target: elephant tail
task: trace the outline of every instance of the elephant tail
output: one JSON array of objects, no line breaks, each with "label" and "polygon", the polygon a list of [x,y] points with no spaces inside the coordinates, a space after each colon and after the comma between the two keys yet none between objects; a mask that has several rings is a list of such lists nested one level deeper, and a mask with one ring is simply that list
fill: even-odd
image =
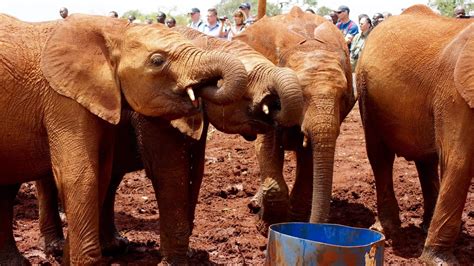
[{"label": "elephant tail", "polygon": [[362,120],[363,124],[365,124],[367,112],[366,111],[367,91],[367,71],[361,68],[363,67],[358,67],[356,77],[356,86],[358,97],[361,120]]}]

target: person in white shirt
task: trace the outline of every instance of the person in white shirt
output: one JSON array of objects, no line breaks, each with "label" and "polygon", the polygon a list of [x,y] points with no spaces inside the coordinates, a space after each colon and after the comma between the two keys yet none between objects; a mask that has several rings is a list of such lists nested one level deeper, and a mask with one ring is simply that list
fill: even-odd
[{"label": "person in white shirt", "polygon": [[222,38],[226,38],[226,33],[224,30],[224,25],[223,21],[219,22],[218,19],[217,14],[217,10],[214,8],[210,8],[209,10],[208,8],[207,22],[204,26],[204,28],[203,33],[208,35],[211,36]]},{"label": "person in white shirt", "polygon": [[246,26],[245,22],[246,20],[246,16],[245,14],[241,9],[237,10],[233,13],[234,25],[231,24],[230,20],[226,20],[225,23],[228,29],[229,29],[227,39],[231,41],[233,37],[237,35],[244,30]]},{"label": "person in white shirt", "polygon": [[203,32],[205,23],[201,20],[200,10],[197,8],[192,8],[190,12],[187,14],[190,16],[191,20],[189,24],[187,26],[190,28]]}]

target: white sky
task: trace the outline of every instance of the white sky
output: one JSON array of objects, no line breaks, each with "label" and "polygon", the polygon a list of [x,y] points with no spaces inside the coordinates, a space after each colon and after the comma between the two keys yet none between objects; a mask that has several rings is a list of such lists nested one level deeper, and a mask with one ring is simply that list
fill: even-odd
[{"label": "white sky", "polygon": [[[210,7],[214,6],[221,1],[217,0],[202,0],[198,1],[184,0],[34,0],[0,0],[0,13],[6,13],[26,21],[41,21],[59,19],[59,8],[63,6],[67,7],[70,13],[83,13],[105,15],[111,10],[117,11],[119,15],[129,10],[137,9],[144,13],[155,12],[159,10],[174,14],[187,13],[191,7],[198,7],[202,14]],[[351,10],[351,18],[355,19],[358,14],[365,13],[371,16],[375,13],[387,11],[393,14],[399,14],[401,9],[417,3],[427,4],[428,0],[363,0],[353,1],[347,0],[343,1],[319,0],[317,6],[325,6],[335,9],[342,4],[348,5]],[[275,0],[271,0],[268,2],[278,2]]]}]

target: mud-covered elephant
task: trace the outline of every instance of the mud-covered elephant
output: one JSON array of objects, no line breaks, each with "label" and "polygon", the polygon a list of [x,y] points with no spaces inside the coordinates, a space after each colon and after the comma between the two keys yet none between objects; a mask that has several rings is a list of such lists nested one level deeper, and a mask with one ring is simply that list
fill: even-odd
[{"label": "mud-covered elephant", "polygon": [[[205,147],[209,122],[220,131],[242,135],[247,139],[255,139],[257,134],[261,134],[273,129],[275,124],[287,126],[299,125],[303,109],[303,94],[295,72],[287,68],[277,67],[267,59],[242,42],[230,42],[207,36],[195,30],[177,27],[176,30],[193,41],[195,45],[206,50],[231,53],[244,63],[249,78],[243,99],[228,105],[217,105],[206,100],[202,101],[203,113],[192,117],[169,121],[159,118],[153,118],[127,112],[127,120],[121,121],[115,148],[112,182],[105,201],[101,221],[101,233],[104,252],[109,252],[124,247],[126,241],[119,236],[114,224],[114,203],[115,193],[125,173],[143,168],[142,161],[148,175],[152,181],[159,207],[160,219],[160,249],[164,261],[181,264],[186,262],[190,236],[192,232],[195,209],[203,176]],[[54,201],[49,197],[40,197],[40,216],[42,231],[50,248],[57,248],[53,245],[61,240],[62,232],[57,213],[54,209]],[[39,184],[38,188],[42,195],[52,195],[46,191],[49,186]]]},{"label": "mud-covered elephant", "polygon": [[[401,225],[398,206],[393,187],[392,171],[395,155],[414,161],[418,172],[424,200],[423,225],[429,229],[421,258],[429,263],[455,263],[451,250],[461,229],[461,216],[474,172],[474,20],[444,18],[435,14],[427,6],[417,5],[407,9],[400,15],[381,24],[371,33],[357,67],[357,87],[360,94],[360,110],[365,132],[367,152],[376,182],[378,219],[385,233],[390,236],[396,236]],[[438,164],[440,168],[441,183],[439,177]]]},{"label": "mud-covered elephant", "polygon": [[[291,127],[281,127],[257,138],[256,149],[260,168],[262,183],[258,193],[251,202],[252,208],[260,208],[260,228],[264,233],[268,224],[289,220],[324,222],[328,217],[331,196],[335,145],[339,133],[340,125],[355,103],[355,98],[352,91],[352,80],[347,47],[338,29],[321,17],[303,12],[299,7],[294,7],[290,13],[273,17],[263,17],[234,39],[245,42],[279,66],[288,67],[296,71],[304,94],[304,112],[301,126]],[[297,158],[297,174],[295,183],[290,197],[282,174],[284,150],[295,150]]]},{"label": "mud-covered elephant", "polygon": [[[64,205],[68,220],[69,258],[71,264],[95,264],[101,259],[99,239],[99,209],[111,176],[112,156],[116,125],[120,119],[122,109],[130,107],[137,112],[148,116],[172,119],[197,113],[196,102],[191,100],[196,88],[196,94],[216,103],[227,103],[235,101],[242,97],[247,83],[247,74],[241,62],[228,54],[213,52],[204,52],[179,34],[163,27],[151,27],[130,24],[126,21],[97,16],[75,15],[64,20],[40,23],[26,23],[6,15],[0,15],[0,112],[2,116],[0,122],[0,264],[19,264],[25,262],[15,245],[12,230],[13,201],[21,183],[50,176],[52,172]],[[215,86],[221,78],[222,86],[217,90]]]}]

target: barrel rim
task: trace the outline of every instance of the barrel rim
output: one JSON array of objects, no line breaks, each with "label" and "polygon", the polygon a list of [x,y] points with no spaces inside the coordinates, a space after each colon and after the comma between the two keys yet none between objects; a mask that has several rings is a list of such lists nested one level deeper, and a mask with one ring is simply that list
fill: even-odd
[{"label": "barrel rim", "polygon": [[269,226],[268,236],[270,236],[271,232],[277,233],[291,238],[298,239],[303,239],[298,237],[297,237],[287,234],[279,232],[273,229],[272,227],[280,225],[289,225],[287,224],[294,225],[292,224],[297,225],[299,224],[304,225],[325,225],[339,227],[343,227],[357,230],[366,231],[372,232],[380,235],[381,237],[379,240],[371,242],[365,245],[348,246],[340,245],[336,245],[328,243],[317,241],[306,239],[303,240],[308,241],[311,243],[314,243],[321,244],[333,247],[342,248],[361,248],[365,247],[372,246],[375,244],[384,243],[386,239],[384,234],[380,232],[370,229],[366,228],[354,227],[345,225],[329,223],[316,223],[294,222],[285,222],[283,223],[276,223]]}]

